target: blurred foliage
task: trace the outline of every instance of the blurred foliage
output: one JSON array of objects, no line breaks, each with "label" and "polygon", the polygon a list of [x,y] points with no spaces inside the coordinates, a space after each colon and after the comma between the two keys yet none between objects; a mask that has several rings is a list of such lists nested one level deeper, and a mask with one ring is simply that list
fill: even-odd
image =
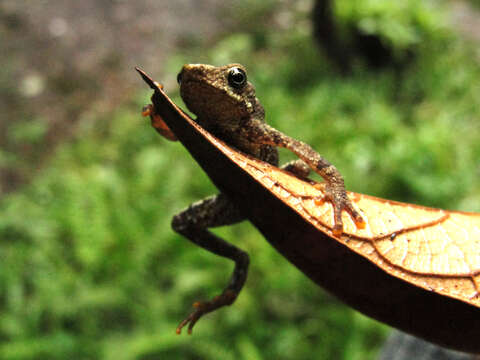
[{"label": "blurred foliage", "polygon": [[441,37],[446,35],[448,29],[447,26],[445,7],[444,1],[438,0],[428,0],[422,1],[408,0],[396,2],[388,2],[380,0],[361,0],[357,1],[341,0],[334,0],[335,12],[340,22],[344,24],[344,27],[355,27],[363,33],[378,36],[398,51],[419,43]]},{"label": "blurred foliage", "polygon": [[[0,255],[2,267],[0,274],[0,359],[144,359],[373,359],[388,329],[346,307],[312,284],[306,277],[280,257],[248,223],[214,230],[250,253],[252,261],[250,274],[244,291],[234,305],[203,318],[197,325],[192,336],[174,334],[176,325],[190,310],[191,302],[216,295],[227,282],[233,265],[196,247],[170,230],[170,217],[188,204],[216,191],[179,143],[170,143],[158,136],[138,113],[151,94],[147,89],[112,113],[92,115],[81,122],[74,141],[61,147],[47,168],[24,189],[0,200]],[[175,78],[182,62],[244,63],[266,109],[268,122],[287,134],[310,143],[341,170],[350,190],[433,206],[480,211],[478,122],[480,70],[470,47],[444,29],[444,15],[434,12],[425,20],[417,20],[417,2],[356,2],[355,13],[360,24],[362,14],[375,14],[376,29],[386,36],[397,31],[383,29],[390,16],[405,6],[406,19],[388,26],[403,28],[391,41],[399,48],[415,40],[416,57],[406,68],[370,72],[358,66],[348,78],[334,73],[312,45],[305,13],[296,8],[284,30],[266,28],[258,42],[259,32],[237,32],[224,37],[211,51],[176,55],[170,61],[166,83]],[[43,128],[20,123],[8,132],[12,139],[40,139]],[[417,24],[428,36],[420,42],[411,24]],[[262,14],[276,14],[261,8],[256,22],[262,22]],[[8,153],[0,153],[0,161],[8,161]],[[337,2],[347,15],[345,1]],[[277,15],[285,17],[285,8]],[[286,160],[292,155],[282,152]]]}]

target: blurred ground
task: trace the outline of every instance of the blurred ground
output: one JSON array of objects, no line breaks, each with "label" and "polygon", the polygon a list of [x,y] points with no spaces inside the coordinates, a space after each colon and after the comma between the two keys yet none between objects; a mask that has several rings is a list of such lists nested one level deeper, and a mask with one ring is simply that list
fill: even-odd
[{"label": "blurred ground", "polygon": [[[459,31],[464,36],[480,43],[480,13],[478,9],[473,7],[471,3],[468,3],[464,1],[454,1],[452,8],[452,21],[454,25]],[[480,59],[480,52],[479,57]]]},{"label": "blurred ground", "polygon": [[[76,122],[93,111],[108,111],[120,103],[132,97],[132,91],[138,90],[139,82],[133,67],[139,65],[158,75],[161,71],[162,64],[173,49],[200,42],[207,44],[219,34],[229,20],[221,15],[227,5],[218,0],[194,1],[158,1],[148,0],[131,2],[103,0],[65,1],[52,0],[44,1],[28,1],[7,0],[0,2],[0,62],[4,65],[0,78],[0,107],[4,110],[0,116],[0,149],[18,153],[26,167],[13,169],[0,160],[0,192],[13,190],[33,174],[29,164],[38,167],[58,142],[74,132]],[[8,133],[13,131],[10,124],[34,119],[45,124],[45,140],[35,146],[24,141],[13,141]],[[160,33],[158,24],[162,24],[161,28],[169,30]]]}]

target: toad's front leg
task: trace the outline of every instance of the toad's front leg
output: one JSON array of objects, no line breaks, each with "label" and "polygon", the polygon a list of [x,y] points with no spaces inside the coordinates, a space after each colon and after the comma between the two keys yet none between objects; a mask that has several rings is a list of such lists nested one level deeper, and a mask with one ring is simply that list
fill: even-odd
[{"label": "toad's front leg", "polygon": [[342,211],[345,210],[351,215],[358,228],[365,228],[365,221],[352,204],[346,193],[343,178],[335,166],[330,163],[320,155],[307,144],[286,135],[275,129],[263,122],[256,119],[250,119],[241,129],[243,136],[253,141],[263,144],[286,148],[293,152],[317,173],[323,177],[326,183],[324,198],[317,201],[319,203],[326,201],[330,201],[333,206],[334,223],[332,231],[334,235],[339,236],[343,233]]},{"label": "toad's front leg", "polygon": [[188,333],[190,334],[195,323],[204,315],[217,309],[227,305],[231,305],[235,300],[240,292],[246,280],[249,262],[249,257],[247,253],[218,237],[206,229],[208,228],[232,224],[242,221],[244,218],[235,206],[227,196],[223,194],[219,194],[192,204],[186,209],[174,217],[172,221],[172,228],[177,232],[181,234],[197,245],[209,251],[221,256],[231,259],[235,262],[235,267],[229,283],[221,294],[206,302],[198,302],[194,303],[195,310],[181,322],[177,328],[177,333],[180,334],[182,328],[188,324]]}]

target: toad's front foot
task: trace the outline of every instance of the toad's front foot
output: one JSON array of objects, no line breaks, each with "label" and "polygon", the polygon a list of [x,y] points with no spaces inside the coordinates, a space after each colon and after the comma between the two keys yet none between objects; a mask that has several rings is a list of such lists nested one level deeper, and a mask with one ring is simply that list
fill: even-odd
[{"label": "toad's front foot", "polygon": [[202,316],[206,314],[214,311],[224,306],[231,305],[235,300],[238,295],[238,293],[230,289],[226,289],[222,294],[217,296],[210,301],[206,302],[195,302],[193,305],[196,310],[194,311],[179,324],[176,330],[176,334],[181,334],[182,328],[188,324],[188,334],[191,334],[193,328],[196,323]]},{"label": "toad's front foot", "polygon": [[141,115],[145,117],[148,116],[150,117],[152,126],[157,130],[157,132],[167,139],[171,141],[178,141],[175,135],[170,129],[160,116],[155,112],[154,106],[150,104],[143,107]]},{"label": "toad's front foot", "polygon": [[343,232],[342,210],[348,211],[358,229],[364,229],[366,225],[365,221],[358,211],[354,208],[352,203],[348,197],[343,187],[335,187],[327,184],[323,189],[325,193],[323,197],[315,199],[315,204],[320,205],[327,201],[331,202],[333,207],[334,214],[334,223],[332,231],[334,236],[341,236]]}]

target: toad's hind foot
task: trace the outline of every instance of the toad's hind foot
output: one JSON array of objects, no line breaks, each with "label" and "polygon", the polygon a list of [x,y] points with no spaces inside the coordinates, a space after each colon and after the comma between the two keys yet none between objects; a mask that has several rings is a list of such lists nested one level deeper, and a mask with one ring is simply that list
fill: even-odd
[{"label": "toad's hind foot", "polygon": [[193,328],[196,323],[202,316],[206,314],[214,311],[224,306],[230,305],[234,302],[238,295],[238,292],[230,289],[226,289],[222,294],[215,297],[210,301],[206,302],[195,302],[193,306],[196,310],[194,311],[181,322],[178,326],[176,330],[176,334],[181,334],[182,328],[188,324],[188,334],[191,334]]},{"label": "toad's hind foot", "polygon": [[325,191],[324,197],[314,199],[316,205],[321,205],[327,201],[331,202],[333,208],[334,222],[332,230],[334,236],[340,236],[343,234],[343,230],[342,211],[344,210],[348,212],[352,218],[355,224],[358,229],[363,229],[366,227],[366,223],[364,219],[360,213],[355,209],[350,199],[349,199],[344,191],[335,191],[328,185],[324,188],[319,186],[315,186],[315,187]]}]

